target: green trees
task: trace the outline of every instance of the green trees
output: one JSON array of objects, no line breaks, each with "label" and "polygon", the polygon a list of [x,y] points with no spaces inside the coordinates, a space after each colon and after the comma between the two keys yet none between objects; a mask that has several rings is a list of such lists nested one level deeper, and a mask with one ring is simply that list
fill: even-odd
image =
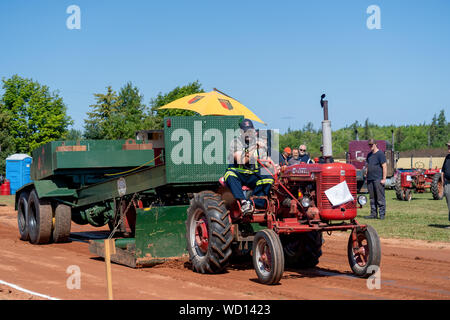
[{"label": "green trees", "polygon": [[0,174],[5,174],[5,159],[14,152],[14,145],[13,138],[10,133],[9,130],[10,117],[6,112],[2,111],[2,106],[0,102]]},{"label": "green trees", "polygon": [[197,113],[188,110],[174,109],[158,110],[158,108],[178,99],[191,94],[204,92],[199,82],[195,81],[184,86],[178,87],[165,94],[159,93],[156,98],[152,99],[150,102],[150,112],[149,116],[146,121],[149,129],[163,129],[163,118],[167,116],[191,116]]},{"label": "green trees", "polygon": [[2,80],[4,93],[1,99],[0,112],[8,117],[7,131],[12,140],[15,152],[25,153],[29,153],[35,148],[47,142],[57,139],[66,134],[68,126],[73,122],[66,114],[66,107],[61,97],[56,93],[50,93],[49,88],[31,79],[26,79],[14,74],[11,78]]},{"label": "green trees", "polygon": [[[397,126],[393,125],[381,126],[371,123],[367,118],[362,126],[356,121],[347,127],[333,131],[333,153],[336,158],[345,158],[345,152],[348,151],[348,141],[356,139],[355,130],[358,130],[360,140],[365,140],[371,138],[378,140],[386,140],[391,142],[393,130],[394,134],[395,150],[400,151],[416,150],[425,149],[430,147],[437,148],[445,148],[445,143],[450,140],[450,123],[446,121],[444,109],[438,115],[434,115],[430,125],[425,124]],[[281,151],[285,146],[296,147],[302,143],[306,144],[310,153],[314,156],[320,156],[319,148],[321,141],[321,130],[316,131],[311,129],[311,125],[307,124],[302,130],[288,130],[287,133],[280,135],[279,145]]]},{"label": "green trees", "polygon": [[96,104],[90,106],[93,110],[87,113],[88,118],[85,120],[84,135],[85,139],[126,139],[134,137],[136,131],[144,129],[148,130],[153,129],[162,129],[164,116],[194,115],[194,112],[183,110],[158,110],[158,108],[170,102],[190,94],[202,92],[201,85],[196,81],[185,86],[177,87],[171,91],[165,94],[159,93],[156,98],[150,100],[150,111],[143,102],[143,98],[138,89],[130,82],[120,89],[118,94],[109,86],[105,94],[99,93],[93,94],[96,98]]}]

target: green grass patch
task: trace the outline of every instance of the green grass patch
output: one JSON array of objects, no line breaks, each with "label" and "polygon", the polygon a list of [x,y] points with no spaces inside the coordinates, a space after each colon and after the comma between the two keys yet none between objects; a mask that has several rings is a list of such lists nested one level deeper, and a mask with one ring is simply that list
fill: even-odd
[{"label": "green grass patch", "polygon": [[0,196],[0,206],[3,205],[3,206],[7,205],[10,206],[14,206],[15,202],[15,195],[11,195],[5,196],[1,195],[3,196]]},{"label": "green grass patch", "polygon": [[405,238],[431,241],[450,242],[450,229],[445,229],[450,223],[448,219],[448,210],[445,198],[442,200],[433,200],[432,194],[428,192],[421,194],[413,194],[413,198],[410,202],[397,200],[394,190],[386,190],[386,216],[385,220],[381,220],[365,219],[364,216],[370,215],[370,209],[369,196],[367,193],[368,202],[363,208],[358,210],[358,222],[372,225],[377,231],[380,237],[389,238]]}]

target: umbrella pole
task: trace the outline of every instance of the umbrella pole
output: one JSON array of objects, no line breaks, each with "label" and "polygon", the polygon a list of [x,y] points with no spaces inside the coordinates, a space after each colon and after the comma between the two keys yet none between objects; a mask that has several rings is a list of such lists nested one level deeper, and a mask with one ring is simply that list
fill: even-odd
[{"label": "umbrella pole", "polygon": [[216,88],[213,88],[213,90],[222,94],[237,101],[239,100],[235,99],[221,91]]}]

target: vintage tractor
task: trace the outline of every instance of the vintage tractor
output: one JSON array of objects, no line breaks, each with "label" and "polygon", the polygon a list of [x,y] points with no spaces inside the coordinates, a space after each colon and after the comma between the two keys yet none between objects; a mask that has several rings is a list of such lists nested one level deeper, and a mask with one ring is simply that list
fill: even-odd
[{"label": "vintage tractor", "polygon": [[[354,273],[363,277],[375,272],[380,264],[380,243],[376,232],[372,227],[356,222],[357,204],[363,205],[367,199],[363,196],[357,198],[355,167],[349,164],[333,163],[289,166],[279,171],[269,158],[259,160],[265,170],[269,170],[275,180],[270,194],[264,197],[266,206],[243,218],[238,204],[230,195],[229,189],[218,182],[228,167],[225,159],[230,141],[236,134],[243,116],[165,117],[163,130],[151,130],[138,133],[143,141],[125,140],[109,141],[105,140],[57,141],[50,142],[33,151],[32,182],[19,189],[16,194],[19,236],[22,240],[37,244],[71,241],[76,234],[71,233],[71,224],[89,224],[96,227],[110,226],[111,232],[108,237],[114,239],[115,246],[111,261],[132,267],[151,266],[169,259],[189,258],[195,271],[203,273],[217,273],[225,270],[232,257],[252,255],[256,272],[262,283],[273,284],[279,281],[283,273],[285,262],[297,267],[312,267],[316,265],[321,254],[322,232],[351,230],[348,245],[348,260]],[[331,126],[327,114],[323,123],[324,157],[331,157]],[[96,255],[105,256],[104,239],[90,239],[89,250]],[[275,159],[277,147],[272,144],[274,132],[267,130],[269,156]],[[348,196],[344,202],[336,202],[340,194]],[[249,199],[254,200],[250,190],[246,190]],[[325,112],[328,104],[322,100]]]},{"label": "vintage tractor", "polygon": [[402,170],[397,172],[395,186],[396,196],[398,200],[411,201],[413,193],[423,193],[430,189],[434,200],[441,200],[443,197],[443,185],[441,177],[440,169],[429,169],[417,168],[412,170]]},{"label": "vintage tractor", "polygon": [[[186,238],[189,255],[194,271],[202,273],[219,273],[225,269],[232,256],[251,251],[254,269],[261,283],[274,285],[280,281],[286,264],[295,268],[308,268],[316,266],[322,253],[322,233],[326,232],[351,230],[347,250],[350,267],[357,276],[365,277],[376,271],[380,264],[381,256],[380,242],[375,229],[368,225],[359,224],[356,220],[358,202],[362,206],[368,201],[365,196],[357,197],[356,170],[353,165],[340,163],[312,164],[301,164],[285,167],[279,172],[276,165],[269,159],[257,160],[262,168],[273,177],[274,183],[269,195],[265,197],[266,208],[257,209],[250,215],[242,215],[239,202],[235,201],[225,184],[214,190],[207,190],[194,194],[190,204],[186,226]],[[325,113],[323,125],[325,158],[331,156],[331,130],[327,114],[327,101],[322,101]],[[349,198],[341,203],[332,202],[332,196],[328,193],[339,185],[343,187],[338,191],[341,195],[347,191]],[[249,200],[254,201],[256,197],[251,195],[251,190],[245,190]]]}]

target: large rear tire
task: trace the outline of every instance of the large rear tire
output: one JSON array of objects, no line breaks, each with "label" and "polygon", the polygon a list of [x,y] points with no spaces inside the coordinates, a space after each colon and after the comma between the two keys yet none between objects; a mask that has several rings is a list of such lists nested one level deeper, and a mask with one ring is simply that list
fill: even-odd
[{"label": "large rear tire", "polygon": [[28,212],[28,203],[29,193],[26,191],[22,192],[21,193],[17,204],[18,212],[18,227],[20,236],[20,240],[27,241],[29,240],[29,234],[27,222]]},{"label": "large rear tire", "polygon": [[53,240],[55,243],[59,243],[68,242],[69,240],[71,225],[71,207],[60,203],[56,205],[55,212],[55,223],[52,235]]},{"label": "large rear tire", "polygon": [[285,265],[283,249],[281,242],[277,234],[272,229],[265,229],[256,233],[253,243],[253,264],[260,283],[271,285],[276,284],[281,280],[284,270],[284,265]]},{"label": "large rear tire", "polygon": [[[378,235],[374,228],[369,225],[368,224],[365,230],[359,228],[351,232],[348,243],[348,261],[353,272],[358,276],[363,277],[367,277],[374,273],[379,268],[381,260],[381,247]],[[353,248],[353,240],[352,235],[354,231],[356,234],[358,244],[358,248]]]},{"label": "large rear tire", "polygon": [[294,268],[312,268],[317,265],[322,254],[323,237],[321,232],[311,231],[311,232],[289,235],[282,239],[284,254],[287,266]]},{"label": "large rear tire", "polygon": [[444,186],[443,182],[441,178],[441,173],[435,173],[432,179],[431,186],[431,190],[433,197],[434,200],[439,200],[443,199],[444,195]]},{"label": "large rear tire", "polygon": [[41,199],[39,199],[35,190],[32,190],[29,197],[28,204],[28,212],[27,223],[29,234],[29,239],[32,244],[44,244],[49,242],[51,238],[52,232],[52,208],[51,203]]},{"label": "large rear tire", "polygon": [[186,223],[186,234],[187,248],[194,272],[205,273],[219,273],[225,270],[229,262],[232,251],[231,244],[233,240],[229,215],[221,196],[211,191],[204,191],[194,195],[188,210],[188,215]]}]

